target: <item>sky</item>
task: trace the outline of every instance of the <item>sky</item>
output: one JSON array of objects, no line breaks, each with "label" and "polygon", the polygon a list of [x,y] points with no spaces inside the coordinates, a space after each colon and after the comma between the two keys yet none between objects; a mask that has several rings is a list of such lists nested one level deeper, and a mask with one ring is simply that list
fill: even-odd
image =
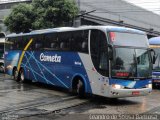
[{"label": "sky", "polygon": [[131,3],[132,3],[138,6],[153,12],[160,15],[160,0],[123,0],[128,2]]}]

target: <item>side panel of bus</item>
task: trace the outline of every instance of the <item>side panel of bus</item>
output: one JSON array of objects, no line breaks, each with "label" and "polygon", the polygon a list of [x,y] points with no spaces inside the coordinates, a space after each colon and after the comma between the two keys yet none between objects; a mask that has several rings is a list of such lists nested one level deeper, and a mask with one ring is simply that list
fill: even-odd
[{"label": "side panel of bus", "polygon": [[13,75],[13,69],[18,66],[18,62],[21,54],[23,52],[19,50],[15,50],[17,51],[6,51],[5,54],[5,73],[11,75]]},{"label": "side panel of bus", "polygon": [[[45,52],[33,52],[29,51],[31,52],[26,52],[26,53],[21,66],[25,71],[25,74],[26,78],[36,81],[42,82],[48,84],[59,86],[66,88],[71,88],[71,85],[72,79],[75,75],[79,75],[86,76],[85,79],[87,82],[88,85],[90,83],[88,83],[89,81],[87,76],[82,62],[77,53],[71,52],[64,52],[66,53],[60,52],[49,52],[51,51]],[[87,91],[92,91],[88,89]]]}]

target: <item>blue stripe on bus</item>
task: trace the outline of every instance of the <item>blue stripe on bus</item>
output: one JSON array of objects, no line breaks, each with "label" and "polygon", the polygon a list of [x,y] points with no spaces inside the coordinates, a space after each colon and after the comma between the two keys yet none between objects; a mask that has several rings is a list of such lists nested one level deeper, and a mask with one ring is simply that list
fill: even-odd
[{"label": "blue stripe on bus", "polygon": [[[33,73],[35,77],[35,73],[36,74],[42,78],[46,81],[47,81],[48,84],[48,82],[53,85],[54,85],[54,84],[44,77],[42,75],[38,73],[31,68],[26,66],[27,69],[31,70],[32,69],[32,73]],[[24,65],[22,62],[22,67]]]},{"label": "blue stripe on bus", "polygon": [[[49,73],[51,73],[49,74],[53,76],[52,77],[56,78],[61,84],[67,88],[69,88],[65,83],[54,74],[46,67],[44,66],[46,65],[44,65],[36,59],[34,55],[33,56],[34,52],[33,54],[29,52],[26,52],[26,56],[27,56],[27,54],[30,56],[32,56],[32,58],[35,62],[37,65],[38,67],[39,65],[43,68]],[[48,80],[43,77],[39,74],[38,75],[42,77],[40,78],[43,78],[48,84]],[[44,76],[44,73],[43,72],[39,72],[42,73]],[[34,69],[35,66],[31,67]],[[28,59],[27,58],[27,57],[24,58]],[[26,67],[28,68],[27,65]],[[38,56],[37,58],[39,58]],[[23,62],[25,62],[24,60]],[[28,63],[29,63],[29,62],[28,61]],[[29,66],[29,68],[30,68],[30,67]],[[36,70],[37,70],[37,69],[36,68]],[[35,71],[34,72],[35,74]]]},{"label": "blue stripe on bus", "polygon": [[[73,79],[76,75],[82,77],[83,81],[84,80],[86,92],[88,93],[92,93],[91,87],[90,85],[88,76],[82,61],[78,53],[72,52],[59,52],[47,51],[49,52],[41,51],[34,52],[32,51],[26,51],[23,58],[21,66],[22,67],[24,68],[24,74],[26,79],[31,79],[31,80],[49,84],[54,85],[60,86],[66,88],[72,88],[71,84]],[[7,65],[17,66],[19,58],[19,57],[16,56],[20,56],[21,52],[21,51],[16,50],[18,51],[9,51],[7,55]],[[55,54],[62,57],[60,63],[49,62],[45,61],[40,61],[40,54],[42,53],[46,54],[44,55],[54,56]],[[12,75],[12,70],[14,69],[7,69],[6,73]],[[74,63],[79,62],[82,64],[80,65],[78,65]],[[69,77],[69,78],[66,77],[70,76]]]}]

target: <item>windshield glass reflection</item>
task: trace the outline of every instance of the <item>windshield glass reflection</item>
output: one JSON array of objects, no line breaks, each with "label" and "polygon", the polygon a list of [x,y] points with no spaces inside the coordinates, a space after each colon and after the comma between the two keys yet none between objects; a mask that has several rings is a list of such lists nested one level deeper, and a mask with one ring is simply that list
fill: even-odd
[{"label": "windshield glass reflection", "polygon": [[154,65],[153,63],[153,70],[156,71],[160,71],[160,48],[154,48],[154,49],[156,53],[156,60]]},{"label": "windshield glass reflection", "polygon": [[151,75],[151,66],[148,52],[147,50],[139,49],[123,48],[116,48],[116,56],[114,62],[112,64],[112,77],[133,78],[137,78],[150,77]]}]

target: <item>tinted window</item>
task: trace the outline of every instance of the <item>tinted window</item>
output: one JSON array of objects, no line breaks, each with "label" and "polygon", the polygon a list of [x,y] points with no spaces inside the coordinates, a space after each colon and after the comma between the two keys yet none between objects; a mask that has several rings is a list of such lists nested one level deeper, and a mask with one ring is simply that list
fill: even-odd
[{"label": "tinted window", "polygon": [[88,35],[89,31],[87,30],[83,30],[85,31],[76,31],[72,32],[72,41],[71,42],[72,46],[71,44],[72,48],[70,48],[74,51],[82,52],[87,53],[88,53]]},{"label": "tinted window", "polygon": [[91,48],[91,55],[92,61],[94,65],[94,66],[99,73],[105,76],[108,76],[108,56],[107,58],[108,54],[107,41],[105,33],[101,32],[103,31],[96,30],[92,30],[91,33],[91,42],[90,40]]},{"label": "tinted window", "polygon": [[8,38],[6,41],[6,45],[5,43],[6,46],[6,49],[11,50],[18,50],[23,46],[21,45],[22,43],[20,45],[20,42],[18,42],[18,38],[16,37],[12,38]]},{"label": "tinted window", "polygon": [[61,32],[63,33],[58,33],[59,46],[60,48],[58,49],[65,51],[70,51],[70,42],[71,36],[71,32]]},{"label": "tinted window", "polygon": [[53,33],[49,34],[46,34],[44,40],[44,50],[59,50],[59,40],[57,34],[58,33]]},{"label": "tinted window", "polygon": [[88,53],[88,30],[84,30],[86,31],[74,31],[66,32],[56,33],[46,34],[45,37],[44,49],[47,50],[53,50],[68,51],[72,51],[79,52]]},{"label": "tinted window", "polygon": [[30,40],[32,37],[33,39],[33,41],[29,47],[28,50],[53,50],[68,51],[72,51],[79,52],[88,53],[88,30],[81,30],[79,31],[73,31],[65,32],[53,33],[38,35],[27,36],[11,38],[8,38],[8,44],[6,44],[7,49],[14,50],[23,50]]},{"label": "tinted window", "polygon": [[43,35],[35,35],[34,37],[33,35],[34,47],[33,45],[34,48],[32,49],[37,50],[42,50],[44,47],[44,39]]},{"label": "tinted window", "polygon": [[24,50],[24,49],[27,44],[29,40],[27,36],[23,37],[19,37],[9,38],[6,39],[5,48],[7,50]]}]

